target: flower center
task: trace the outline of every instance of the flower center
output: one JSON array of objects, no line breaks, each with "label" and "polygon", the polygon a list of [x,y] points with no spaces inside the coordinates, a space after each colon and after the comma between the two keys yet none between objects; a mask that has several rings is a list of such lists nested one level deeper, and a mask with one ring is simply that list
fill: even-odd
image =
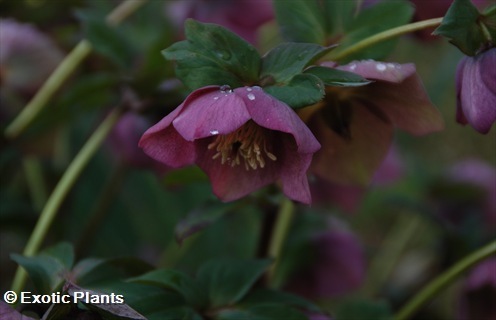
[{"label": "flower center", "polygon": [[266,164],[266,157],[275,162],[277,158],[274,154],[267,150],[265,137],[262,129],[251,120],[232,133],[225,135],[219,135],[213,142],[208,145],[208,150],[215,149],[216,152],[212,159],[220,158],[221,164],[227,164],[233,167],[242,164],[243,162],[246,170],[264,168]]}]

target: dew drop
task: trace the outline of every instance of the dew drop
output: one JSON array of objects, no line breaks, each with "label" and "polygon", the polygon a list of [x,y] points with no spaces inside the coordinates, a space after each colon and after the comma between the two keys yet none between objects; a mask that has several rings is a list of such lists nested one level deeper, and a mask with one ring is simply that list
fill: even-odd
[{"label": "dew drop", "polygon": [[211,135],[215,135],[219,134],[219,131],[217,130],[211,130],[210,133]]},{"label": "dew drop", "polygon": [[247,96],[249,100],[253,101],[254,99],[255,101],[255,95],[251,93],[250,92]]},{"label": "dew drop", "polygon": [[220,98],[217,96],[212,99],[217,100]]},{"label": "dew drop", "polygon": [[392,69],[397,67],[396,66],[396,65],[392,63],[388,63],[387,66],[387,67]]},{"label": "dew drop", "polygon": [[376,65],[376,69],[381,72],[385,71],[387,67],[385,64],[380,63]]},{"label": "dew drop", "polygon": [[245,89],[250,92],[251,90],[252,92],[252,88],[249,87]]},{"label": "dew drop", "polygon": [[232,93],[232,90],[230,86],[228,85],[223,85],[220,87],[220,91],[223,93]]},{"label": "dew drop", "polygon": [[356,69],[356,64],[351,64],[349,67],[349,69],[353,71],[354,70]]}]

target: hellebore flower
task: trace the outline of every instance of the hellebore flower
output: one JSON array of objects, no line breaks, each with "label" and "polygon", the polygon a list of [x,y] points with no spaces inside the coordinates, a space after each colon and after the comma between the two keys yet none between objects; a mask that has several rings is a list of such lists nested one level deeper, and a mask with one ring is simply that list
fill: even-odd
[{"label": "hellebore flower", "polygon": [[[392,140],[394,126],[417,136],[443,129],[443,120],[440,114],[430,101],[413,64],[386,63],[368,60],[366,61],[357,61],[336,68],[358,74],[374,82],[365,86],[353,87],[328,87],[324,100],[315,106],[304,109],[301,115],[324,147],[315,156],[310,170],[316,175],[331,182],[348,185],[367,185],[389,150]],[[334,67],[334,64],[327,63],[323,65]]]},{"label": "hellebore flower", "polygon": [[469,123],[474,129],[483,134],[488,133],[496,119],[496,48],[492,48],[473,57],[464,57],[460,62],[457,69],[456,79],[457,101],[457,113],[456,118],[458,123],[463,124]]},{"label": "hellebore flower", "polygon": [[363,282],[366,268],[365,259],[362,248],[354,234],[348,231],[337,228],[331,230],[320,234],[310,240],[310,246],[315,253],[311,263],[296,272],[290,280],[288,286],[288,290],[311,299],[316,299],[333,297],[346,294],[358,288]]},{"label": "hellebore flower", "polygon": [[154,169],[161,174],[167,172],[167,167],[147,156],[142,149],[138,147],[138,143],[143,133],[150,127],[151,123],[144,117],[132,112],[129,112],[122,116],[112,131],[109,136],[109,142],[113,155],[119,157],[119,160],[128,165],[133,167]]},{"label": "hellebore flower", "polygon": [[448,174],[450,183],[460,183],[477,188],[477,195],[472,202],[465,200],[465,207],[459,203],[461,199],[455,198],[452,208],[445,210],[452,215],[457,212],[463,213],[468,217],[472,215],[475,206],[481,213],[484,213],[483,219],[486,226],[492,228],[496,228],[496,168],[487,163],[477,159],[469,159],[457,163],[449,169]]},{"label": "hellebore flower", "polygon": [[0,37],[1,41],[0,50],[0,76],[2,85],[13,90],[18,90],[30,94],[38,88],[46,79],[59,63],[63,57],[61,52],[48,37],[29,24],[23,24],[11,19],[2,19],[0,22]]},{"label": "hellebore flower", "polygon": [[311,132],[291,108],[267,94],[259,87],[243,87],[232,90],[227,86],[208,86],[197,90],[190,94],[181,105],[158,123],[146,131],[142,137],[139,144],[149,156],[171,167],[178,168],[196,163],[210,178],[214,192],[222,201],[230,201],[238,199],[262,187],[280,179],[284,194],[291,199],[310,204],[311,198],[306,173],[314,153],[319,149],[320,145]]},{"label": "hellebore flower", "polygon": [[257,39],[257,29],[265,23],[273,19],[274,14],[271,0],[200,0],[182,1],[171,2],[168,6],[171,18],[177,25],[181,26],[186,18],[191,18],[206,23],[215,23],[223,26],[231,30],[250,43],[255,44]]},{"label": "hellebore flower", "polygon": [[478,264],[469,275],[464,284],[459,300],[458,320],[464,320],[476,319],[479,320],[487,320],[496,319],[496,258],[492,258]]}]

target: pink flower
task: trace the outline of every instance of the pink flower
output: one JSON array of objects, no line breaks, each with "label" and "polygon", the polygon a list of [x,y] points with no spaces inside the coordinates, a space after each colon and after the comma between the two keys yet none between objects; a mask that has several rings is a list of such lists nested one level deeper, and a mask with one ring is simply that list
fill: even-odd
[{"label": "pink flower", "polygon": [[482,320],[487,320],[496,319],[496,307],[495,303],[496,299],[496,258],[492,258],[482,262],[476,266],[467,278],[459,298],[458,319],[461,320],[469,320],[473,319]]},{"label": "pink flower", "polygon": [[48,77],[63,58],[62,53],[48,37],[29,24],[23,24],[11,19],[2,19],[0,22],[0,37],[1,41],[0,50],[0,67],[2,86],[15,90],[19,90],[29,94],[36,90]]},{"label": "pink flower", "polygon": [[192,18],[207,23],[213,23],[221,25],[229,29],[252,44],[256,43],[257,35],[257,30],[260,26],[274,18],[274,14],[271,0],[259,0],[255,1],[251,0],[197,0],[185,1],[181,0],[172,3],[167,7],[170,11],[169,15],[174,22],[181,26],[186,18]]},{"label": "pink flower", "polygon": [[[302,115],[313,132],[324,147],[315,156],[310,170],[319,177],[335,183],[353,185],[367,185],[389,150],[392,141],[394,128],[397,127],[415,135],[421,135],[441,130],[443,126],[443,120],[440,114],[430,101],[413,64],[388,63],[368,60],[366,61],[357,61],[336,68],[358,74],[374,82],[366,86],[354,87],[329,87],[325,99],[311,110],[303,110]],[[331,62],[324,65],[334,67]]]},{"label": "pink flower", "polygon": [[365,257],[362,248],[354,234],[338,227],[334,227],[329,231],[318,235],[311,239],[309,245],[309,250],[313,250],[314,254],[312,261],[306,266],[301,269],[290,279],[288,289],[293,292],[311,299],[316,299],[333,297],[346,294],[358,288],[363,282],[366,268]]},{"label": "pink flower", "polygon": [[460,62],[457,69],[456,79],[457,99],[457,122],[464,124],[468,123],[476,130],[481,133],[488,133],[496,119],[496,48],[492,48],[473,57],[464,57]]},{"label": "pink flower", "polygon": [[290,198],[305,203],[310,203],[311,199],[306,173],[313,155],[320,147],[319,143],[293,110],[286,105],[267,94],[259,87],[243,87],[232,90],[226,86],[208,86],[197,90],[190,94],[180,106],[158,123],[146,131],[142,137],[139,144],[149,156],[171,167],[178,168],[196,163],[210,178],[214,192],[222,201],[230,201],[238,199],[262,187],[278,180],[282,183],[283,192]]}]

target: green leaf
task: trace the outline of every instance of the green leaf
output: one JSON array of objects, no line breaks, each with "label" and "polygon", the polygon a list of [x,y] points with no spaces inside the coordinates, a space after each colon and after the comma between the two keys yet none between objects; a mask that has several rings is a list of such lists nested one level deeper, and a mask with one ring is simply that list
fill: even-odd
[{"label": "green leaf", "polygon": [[76,279],[78,284],[87,287],[102,287],[117,280],[140,275],[153,269],[151,265],[139,259],[130,257],[119,257],[121,258],[98,259],[85,259],[80,261],[72,270],[72,276]]},{"label": "green leaf", "polygon": [[289,105],[291,108],[296,109],[315,104],[323,98],[325,94],[323,82],[317,77],[311,74],[300,74],[293,77],[293,78],[287,85],[281,86],[273,86],[265,87],[264,91]]},{"label": "green leaf", "polygon": [[276,82],[281,83],[285,83],[298,74],[312,61],[334,48],[335,47],[330,47],[326,48],[316,44],[308,43],[283,43],[271,50],[263,57],[262,66],[261,78],[269,76],[273,77]]},{"label": "green leaf", "polygon": [[158,269],[138,277],[129,279],[129,281],[158,286],[181,294],[186,301],[191,305],[200,308],[206,307],[206,297],[203,290],[197,282],[187,275],[179,271],[164,269]]},{"label": "green leaf", "polygon": [[[66,286],[66,292],[75,299],[78,298],[78,301],[84,304],[88,309],[97,313],[105,319],[114,320],[120,319],[139,320],[148,320],[143,316],[125,303],[119,301],[120,299],[124,299],[124,296],[120,297],[118,294],[112,293],[107,294],[94,291],[83,288],[69,282]],[[83,298],[77,295],[83,293]]]},{"label": "green leaf", "polygon": [[197,276],[198,281],[206,288],[210,302],[210,307],[214,308],[218,307],[231,305],[242,299],[248,292],[253,285],[269,266],[271,262],[267,260],[247,260],[220,259],[218,260],[211,260],[200,267]]},{"label": "green leaf", "polygon": [[182,220],[177,224],[175,230],[175,234],[177,241],[181,244],[183,240],[196,233],[202,230],[230,211],[236,205],[232,203],[227,204],[216,201],[207,203],[200,207],[195,209],[191,212]]},{"label": "green leaf", "polygon": [[21,255],[13,254],[10,257],[26,270],[38,291],[42,293],[50,293],[52,292],[63,283],[65,278],[73,264],[74,256],[73,248],[70,244],[63,242],[47,249],[35,256],[31,257],[26,257]]},{"label": "green leaf", "polygon": [[317,1],[313,0],[294,0],[290,1],[282,0],[274,0],[273,4],[275,10],[276,18],[282,33],[285,38],[290,41],[311,43],[324,44],[326,36],[325,31],[325,21],[320,7]]},{"label": "green leaf", "polygon": [[483,33],[478,23],[479,17],[480,15],[478,9],[474,6],[470,0],[455,0],[448,10],[441,24],[432,34],[441,35],[449,39],[449,41],[467,55],[473,56],[478,52],[485,41]]},{"label": "green leaf", "polygon": [[356,10],[357,1],[352,0],[346,1],[327,0],[323,0],[324,15],[326,23],[326,30],[329,38],[334,38],[341,35],[343,33],[349,28]]},{"label": "green leaf", "polygon": [[161,312],[152,314],[146,317],[149,320],[179,320],[177,319],[184,320],[203,320],[203,318],[191,308],[186,306],[177,307],[171,308]]},{"label": "green leaf", "polygon": [[191,166],[175,170],[166,174],[163,180],[164,184],[168,187],[176,187],[198,182],[203,182],[208,181],[208,177],[199,167],[195,166]]},{"label": "green leaf", "polygon": [[250,293],[241,301],[240,301],[239,305],[245,307],[251,307],[268,304],[275,305],[279,304],[280,305],[289,306],[318,313],[321,312],[320,308],[313,303],[299,296],[286,292],[269,289],[257,289]]},{"label": "green leaf", "polygon": [[208,85],[229,85],[233,87],[239,87],[249,83],[257,82],[261,63],[261,58],[255,48],[232,32],[218,25],[201,23],[189,18],[185,24],[185,31],[187,40],[176,43],[161,52],[167,60],[177,60],[176,74],[189,88],[194,89]]},{"label": "green leaf", "polygon": [[373,81],[368,80],[357,74],[333,68],[316,66],[308,68],[303,72],[306,74],[311,74],[318,77],[327,86],[352,87],[356,86],[360,86],[367,85]]},{"label": "green leaf", "polygon": [[81,10],[76,13],[82,22],[86,39],[92,44],[94,50],[105,56],[117,64],[121,68],[129,68],[132,64],[135,54],[134,50],[129,41],[124,34],[117,29],[109,26],[102,17],[97,14],[87,11]]},{"label": "green leaf", "polygon": [[264,305],[251,308],[247,310],[232,310],[232,309],[219,312],[219,314],[214,318],[217,320],[238,320],[242,319],[259,320],[273,320],[277,319],[292,320],[306,320],[308,319],[305,315],[298,311],[294,309],[281,305]]},{"label": "green leaf", "polygon": [[[338,52],[354,44],[359,41],[383,31],[408,23],[413,16],[414,10],[411,4],[406,1],[395,1],[393,2],[381,2],[360,12],[352,22],[340,45],[336,50]],[[366,48],[361,51],[346,57],[346,61],[368,58],[377,60],[385,58],[393,49],[398,39],[384,41],[375,45]]]},{"label": "green leaf", "polygon": [[354,300],[350,300],[340,304],[336,314],[336,320],[360,320],[364,319],[371,320],[389,320],[393,318],[392,312],[390,307],[387,302],[378,302],[367,300],[359,299]]}]

